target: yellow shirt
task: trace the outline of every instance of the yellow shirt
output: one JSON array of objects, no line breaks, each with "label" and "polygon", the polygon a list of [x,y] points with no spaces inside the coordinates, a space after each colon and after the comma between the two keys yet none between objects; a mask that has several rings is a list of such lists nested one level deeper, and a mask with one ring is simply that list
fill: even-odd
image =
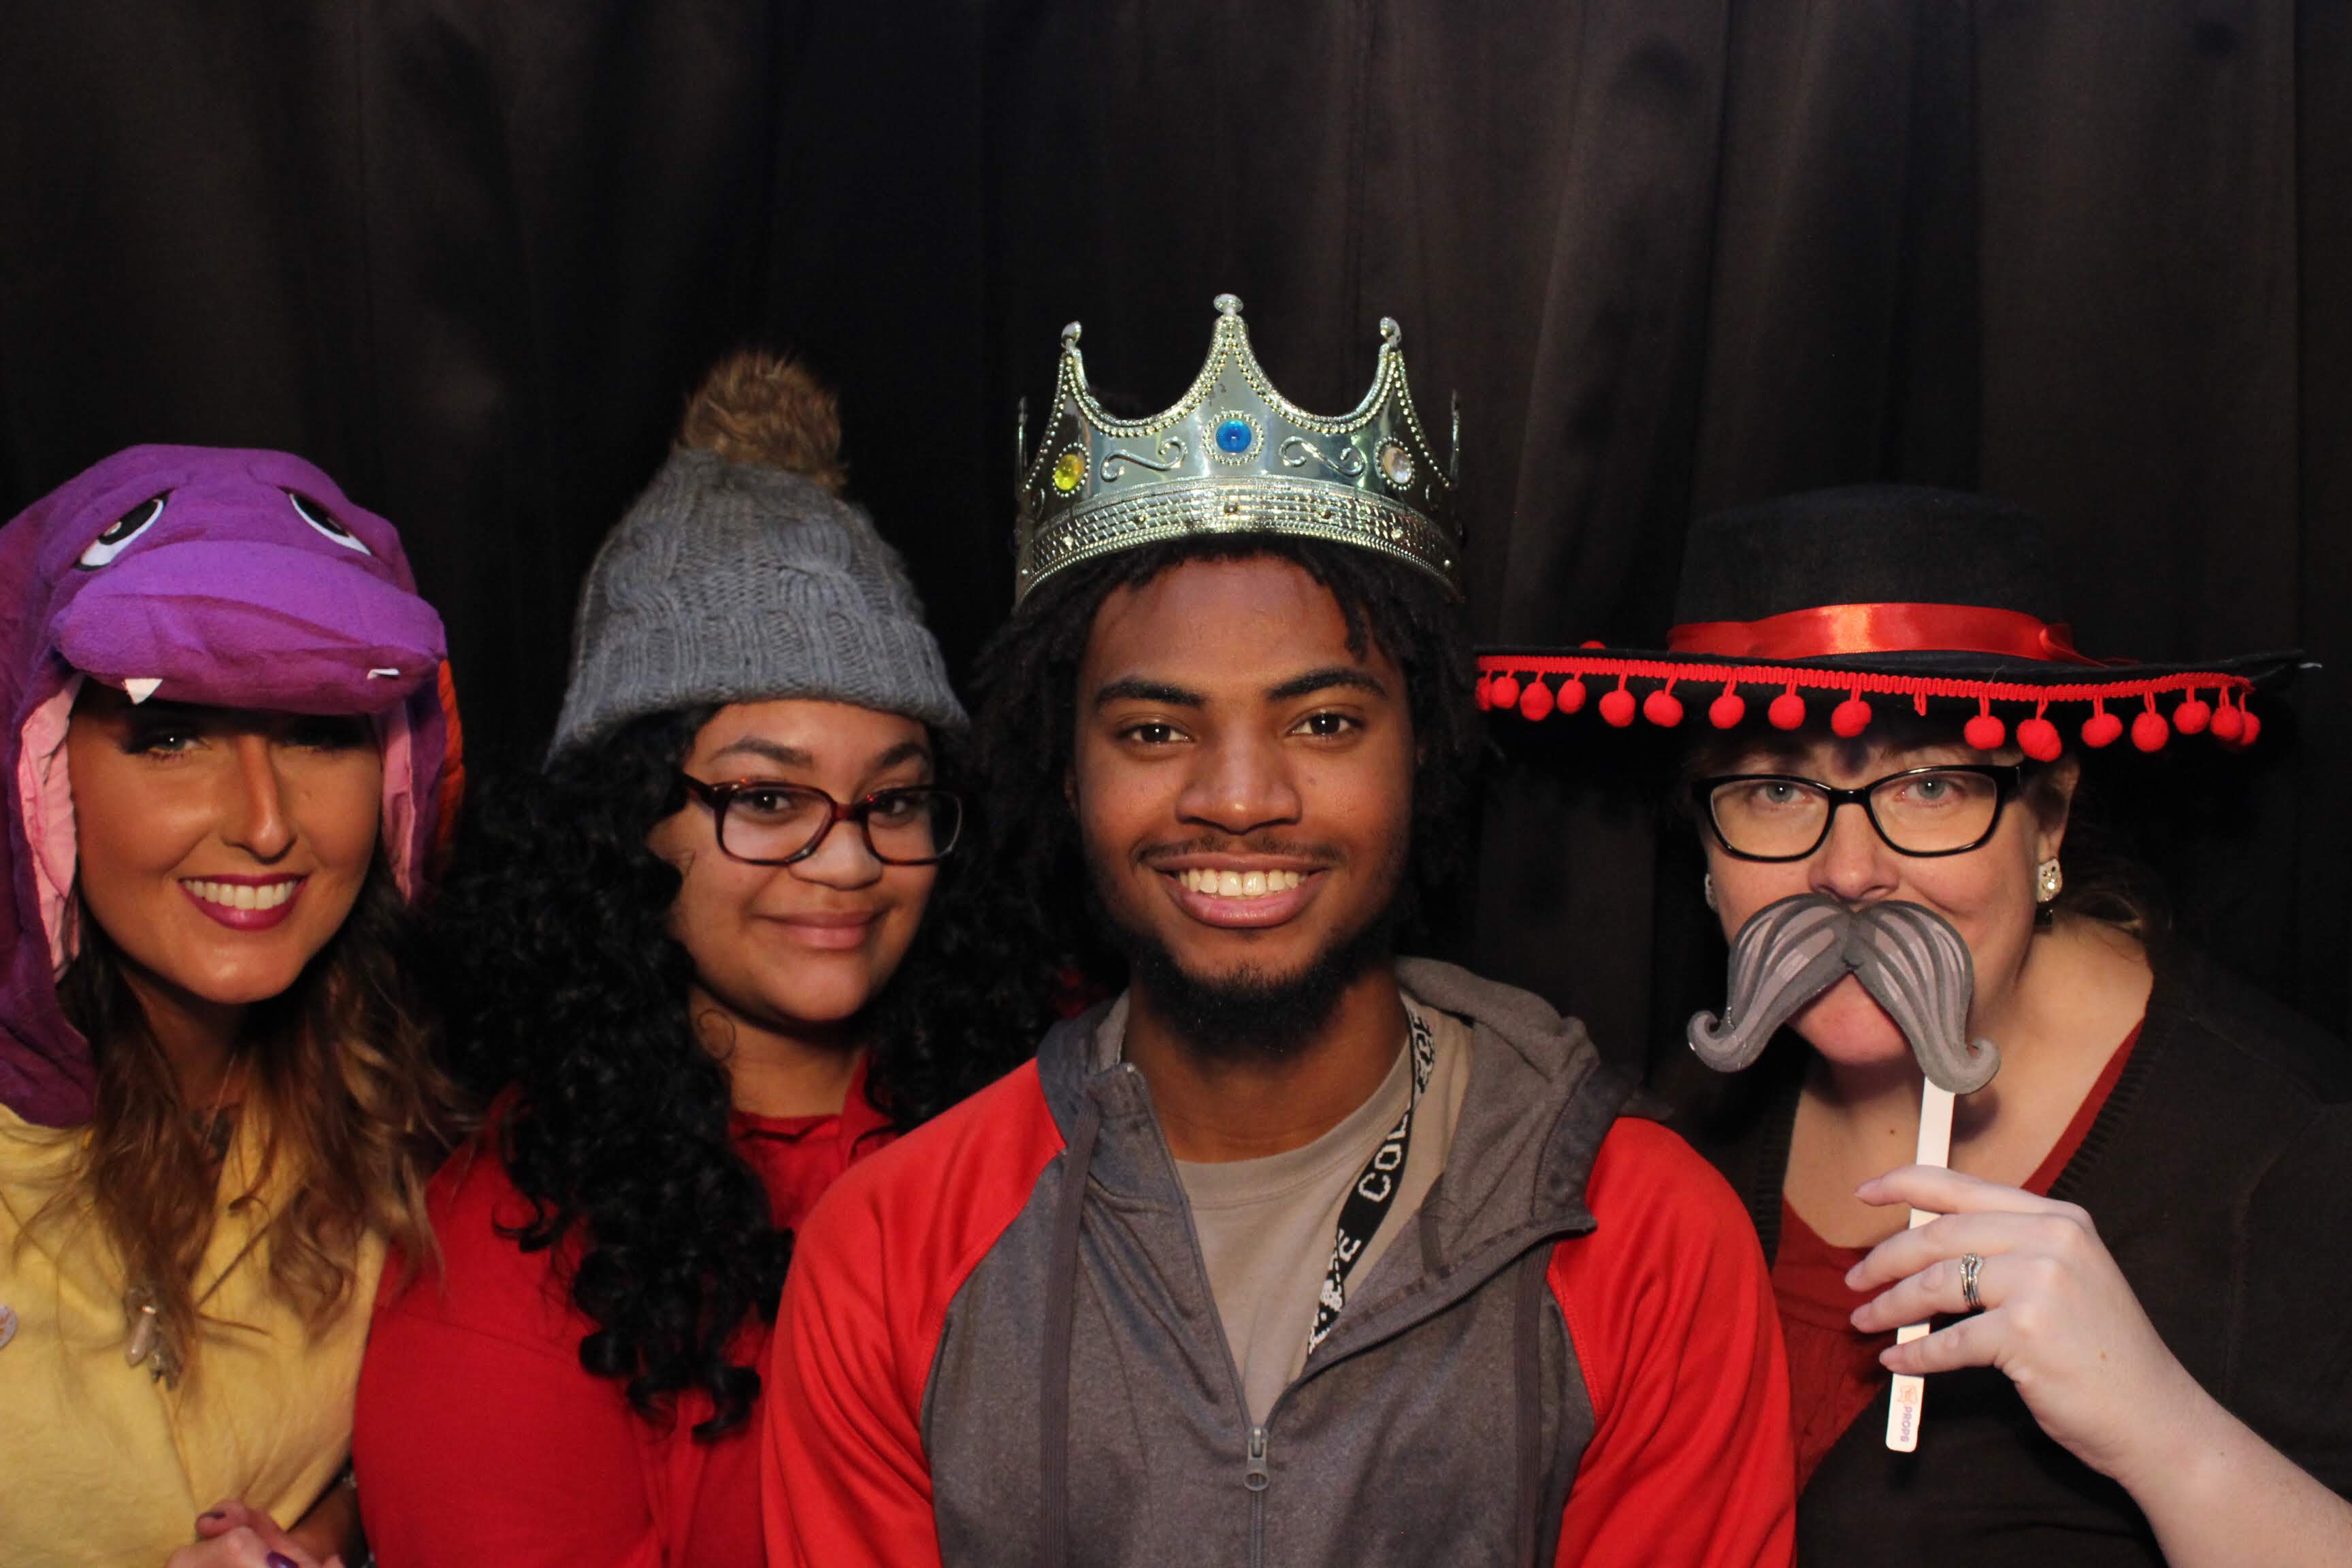
[{"label": "yellow shirt", "polygon": [[358,1371],[384,1248],[369,1237],[343,1308],[314,1333],[268,1287],[268,1240],[254,1243],[288,1184],[280,1178],[245,1214],[229,1213],[227,1198],[245,1191],[259,1152],[259,1131],[247,1125],[225,1163],[219,1215],[195,1287],[205,1300],[192,1368],[173,1389],[123,1359],[129,1340],[121,1263],[94,1222],[51,1216],[27,1234],[26,1227],[70,1172],[87,1131],[34,1128],[0,1107],[0,1303],[14,1312],[15,1332],[0,1349],[0,1563],[13,1568],[110,1563],[158,1568],[173,1550],[193,1541],[194,1515],[232,1496],[290,1526],[329,1486],[348,1456]]}]

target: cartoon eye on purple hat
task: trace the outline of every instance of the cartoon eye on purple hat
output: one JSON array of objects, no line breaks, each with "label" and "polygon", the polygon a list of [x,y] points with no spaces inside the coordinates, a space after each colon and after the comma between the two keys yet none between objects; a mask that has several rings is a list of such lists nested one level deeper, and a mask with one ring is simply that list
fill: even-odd
[{"label": "cartoon eye on purple hat", "polygon": [[414,899],[454,806],[461,772],[459,734],[440,617],[420,596],[392,524],[352,503],[328,475],[305,460],[275,451],[146,446],[108,458],[31,506],[0,531],[0,758],[13,782],[0,864],[10,894],[0,934],[11,955],[0,996],[0,1100],[34,1123],[71,1126],[89,1117],[96,1074],[89,1046],[59,1012],[54,980],[74,955],[70,903],[77,852],[64,741],[74,700],[86,679],[119,688],[132,699],[322,715],[364,714],[373,719],[384,760],[383,852],[404,894]]}]

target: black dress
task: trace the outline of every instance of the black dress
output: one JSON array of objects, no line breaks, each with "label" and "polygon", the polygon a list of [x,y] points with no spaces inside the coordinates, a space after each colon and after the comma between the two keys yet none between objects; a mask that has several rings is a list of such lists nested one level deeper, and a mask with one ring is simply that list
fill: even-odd
[{"label": "black dress", "polygon": [[[2166,1344],[2210,1394],[2339,1495],[2352,1493],[2352,1051],[2304,1019],[2190,955],[2160,967],[2139,1039],[2107,1101],[2050,1194],[2084,1206]],[[1811,1479],[1799,1504],[1800,1560],[1811,1564],[2107,1565],[2162,1563],[2151,1532],[2128,1495],[2043,1435],[2006,1376],[1988,1367],[1931,1375],[1920,1444],[1910,1456],[1885,1449],[1884,1394],[1843,1434]],[[1769,1258],[1776,1251],[1790,1133],[1808,1047],[1787,1033],[1739,1079],[1689,1084],[1674,1123],[1722,1170],[1747,1204]]]}]

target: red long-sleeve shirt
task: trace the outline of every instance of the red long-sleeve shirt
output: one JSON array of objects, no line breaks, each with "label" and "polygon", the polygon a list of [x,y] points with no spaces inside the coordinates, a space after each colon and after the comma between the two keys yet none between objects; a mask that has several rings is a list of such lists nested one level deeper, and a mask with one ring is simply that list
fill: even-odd
[{"label": "red long-sleeve shirt", "polygon": [[[758,1488],[759,1415],[714,1442],[695,1441],[690,1430],[711,1408],[699,1389],[680,1397],[675,1422],[648,1422],[634,1413],[620,1382],[590,1374],[579,1363],[579,1343],[595,1326],[570,1300],[566,1280],[577,1243],[528,1254],[499,1230],[529,1219],[530,1209],[484,1142],[461,1150],[436,1177],[430,1195],[442,1266],[387,1292],[379,1306],[359,1386],[354,1464],[371,1544],[382,1568],[497,1563],[499,1568],[755,1568],[763,1563]],[[864,1099],[861,1073],[842,1116],[734,1119],[737,1147],[762,1178],[778,1224],[796,1229],[819,1195],[852,1162],[888,1141],[886,1121]],[[739,1363],[761,1365],[770,1329],[754,1319],[731,1347]]]}]

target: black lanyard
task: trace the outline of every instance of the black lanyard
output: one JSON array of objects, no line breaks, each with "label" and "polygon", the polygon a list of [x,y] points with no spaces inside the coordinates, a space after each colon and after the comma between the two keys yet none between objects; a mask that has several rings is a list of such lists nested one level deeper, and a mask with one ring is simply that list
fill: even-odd
[{"label": "black lanyard", "polygon": [[1414,1113],[1433,1071],[1434,1044],[1433,1032],[1419,1014],[1408,1006],[1409,1047],[1412,1059],[1411,1097],[1403,1114],[1372,1153],[1349,1191],[1338,1219],[1333,1245],[1307,1344],[1310,1355],[1329,1333],[1345,1304],[1347,1280],[1366,1247],[1388,1215],[1406,1163]]}]

